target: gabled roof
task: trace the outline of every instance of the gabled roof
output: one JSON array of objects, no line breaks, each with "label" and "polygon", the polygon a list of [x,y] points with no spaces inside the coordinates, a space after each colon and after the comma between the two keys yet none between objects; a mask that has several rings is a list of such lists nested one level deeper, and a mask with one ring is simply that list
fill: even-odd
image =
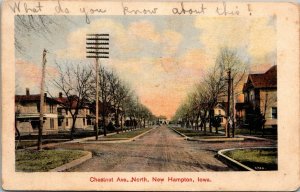
[{"label": "gabled roof", "polygon": [[243,91],[251,87],[256,88],[277,88],[277,65],[273,65],[269,70],[264,73],[260,74],[249,74],[248,77],[247,83],[244,84]]},{"label": "gabled roof", "polygon": [[[35,94],[33,95],[15,95],[15,102],[23,102],[21,103],[28,102],[39,102],[40,100],[40,94]],[[47,102],[58,103],[60,103],[54,99],[53,99],[49,97],[45,97],[45,101]]]},{"label": "gabled roof", "polygon": [[[73,96],[69,101],[67,97],[60,97],[54,98],[57,102],[61,103],[62,106],[70,106],[72,110],[73,109],[76,109],[78,100],[77,96]],[[79,107],[80,109],[84,108],[88,108],[90,107],[86,104],[83,104],[85,105]]]}]

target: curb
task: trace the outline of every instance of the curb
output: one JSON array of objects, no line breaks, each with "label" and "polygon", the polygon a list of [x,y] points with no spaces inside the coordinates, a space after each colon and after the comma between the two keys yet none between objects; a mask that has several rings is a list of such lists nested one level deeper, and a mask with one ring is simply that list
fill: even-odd
[{"label": "curb", "polygon": [[184,139],[184,140],[188,140],[190,138],[176,130],[171,127],[169,128],[171,129],[176,133],[185,138]]},{"label": "curb", "polygon": [[210,142],[223,142],[227,141],[229,142],[242,141],[245,139],[243,138],[227,138],[221,139],[223,138],[219,139],[194,139],[196,138],[189,137],[170,127],[170,129],[171,129],[178,134],[183,137],[184,137],[184,140],[191,141],[195,141]]},{"label": "curb", "polygon": [[88,151],[85,151],[87,154],[82,157],[81,157],[78,159],[76,159],[70,162],[53,169],[49,170],[49,172],[62,172],[66,170],[76,166],[92,158],[92,153]]},{"label": "curb", "polygon": [[130,139],[132,141],[136,141],[134,140],[144,135],[157,128],[159,127],[156,127],[158,126],[154,127],[151,129],[145,132]]},{"label": "curb", "polygon": [[217,154],[217,158],[226,164],[235,169],[245,171],[257,171],[253,169],[231,158],[226,155],[223,154],[224,152],[236,150],[249,149],[273,149],[278,147],[247,147],[245,148],[234,148],[219,150]]},{"label": "curb", "polygon": [[84,141],[80,142],[80,143],[89,144],[104,143],[123,143],[127,142],[136,141],[134,140],[144,135],[153,130],[157,128],[158,127],[155,127],[151,129],[134,137],[132,138],[114,138],[110,140],[108,139],[109,140],[104,140],[100,141],[102,140],[94,141],[86,141],[88,140]]},{"label": "curb", "polygon": [[187,140],[190,141],[196,141],[211,142],[233,142],[240,141],[244,141],[244,138],[226,138],[222,139],[224,138],[207,139],[196,139],[188,137]]}]

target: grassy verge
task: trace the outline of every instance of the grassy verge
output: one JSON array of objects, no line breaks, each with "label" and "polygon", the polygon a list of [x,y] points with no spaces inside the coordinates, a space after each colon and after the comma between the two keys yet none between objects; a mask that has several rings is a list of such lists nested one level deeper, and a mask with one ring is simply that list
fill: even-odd
[{"label": "grassy verge", "polygon": [[[257,131],[252,130],[250,135],[250,129],[240,128],[239,128],[235,130],[235,134],[246,135],[260,136],[260,138],[263,134],[263,131],[261,130],[255,130]],[[264,137],[277,137],[277,129],[270,128],[266,128],[264,131]]]},{"label": "grassy verge", "polygon": [[109,135],[103,138],[132,138],[141,134],[151,129],[152,128],[140,128],[142,129],[137,129],[132,131],[120,133],[119,134]]},{"label": "grassy verge", "polygon": [[204,137],[211,136],[222,136],[222,134],[217,134],[213,132],[211,133],[209,132],[209,128],[206,133],[204,131],[194,130],[189,129],[185,128],[181,128],[180,126],[180,128],[176,127],[177,128],[172,128],[179,132],[187,136],[188,137],[201,137],[206,136]]},{"label": "grassy verge", "polygon": [[[18,143],[18,149],[24,149],[24,148],[37,146],[37,139],[36,141],[28,140],[21,140],[20,142],[16,141],[15,142],[16,146]],[[68,139],[63,139],[61,140],[44,140],[43,143],[44,144],[56,143],[68,141]]]},{"label": "grassy verge", "polygon": [[224,154],[235,160],[255,170],[261,171],[266,170],[277,170],[277,149],[241,149],[239,150],[229,151]]},{"label": "grassy verge", "polygon": [[18,150],[15,152],[16,158],[16,171],[29,172],[45,172],[60,166],[71,161],[79,158],[85,155],[85,151],[67,150],[44,150],[40,151],[32,150]]}]

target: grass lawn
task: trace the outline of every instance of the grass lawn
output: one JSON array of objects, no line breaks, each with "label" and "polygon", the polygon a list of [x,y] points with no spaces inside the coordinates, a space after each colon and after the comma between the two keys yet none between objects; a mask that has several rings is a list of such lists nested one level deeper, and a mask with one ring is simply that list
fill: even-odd
[{"label": "grass lawn", "polygon": [[[20,142],[16,141],[15,142],[16,146],[18,143],[18,149],[23,149],[29,147],[37,146],[37,139],[36,141],[30,140],[21,140]],[[68,141],[68,139],[62,139],[60,140],[43,140],[43,144],[56,143],[61,142]]]},{"label": "grass lawn", "polygon": [[172,128],[179,132],[187,136],[188,137],[195,137],[210,136],[220,136],[223,134],[217,134],[213,132],[211,133],[210,134],[209,129],[208,127],[206,133],[202,132],[204,131],[197,130],[193,130],[185,128]]},{"label": "grass lawn", "polygon": [[[239,128],[235,130],[235,134],[248,135],[250,135],[250,131],[249,129]],[[264,135],[277,135],[277,129],[267,128],[264,131]],[[251,132],[251,135],[262,135],[262,130],[257,130],[256,133],[253,129]]]},{"label": "grass lawn", "polygon": [[266,170],[277,170],[277,149],[238,149],[240,150],[229,151],[224,154],[235,160],[253,169],[259,171]]},{"label": "grass lawn", "polygon": [[18,150],[15,152],[16,158],[15,164],[16,171],[29,172],[45,172],[60,166],[71,161],[79,158],[85,155],[85,151],[67,150],[43,150],[39,151],[35,150]]},{"label": "grass lawn", "polygon": [[137,129],[132,131],[120,133],[119,134],[109,135],[105,137],[103,137],[104,139],[107,138],[132,138],[141,134],[151,129],[152,128],[140,128],[142,129]]}]

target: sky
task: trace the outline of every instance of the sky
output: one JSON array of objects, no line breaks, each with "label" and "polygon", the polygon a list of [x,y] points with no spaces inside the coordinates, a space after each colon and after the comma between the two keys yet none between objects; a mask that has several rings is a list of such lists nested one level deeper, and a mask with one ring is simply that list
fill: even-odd
[{"label": "sky", "polygon": [[53,78],[57,73],[55,62],[67,65],[67,64],[79,62],[83,65],[93,63],[92,59],[86,59],[85,40],[87,33],[110,33],[110,58],[101,60],[101,65],[110,70],[114,70],[120,78],[129,84],[139,97],[141,102],[145,105],[156,115],[164,115],[171,118],[182,101],[197,82],[204,78],[207,70],[215,64],[215,60],[220,49],[225,46],[236,50],[242,61],[248,64],[252,72],[261,72],[276,62],[276,17],[253,18],[231,17],[208,17],[186,16],[182,17],[170,16],[103,16],[91,17],[91,24],[86,24],[84,16],[70,16],[66,18],[62,16],[52,16],[56,23],[48,26],[55,31],[46,35],[26,30],[16,31],[15,35],[26,47],[26,51],[22,53],[16,51],[16,81],[18,94],[24,94],[27,87],[34,93],[38,93],[41,69],[41,56],[44,48],[48,49],[47,60],[47,78]]}]

